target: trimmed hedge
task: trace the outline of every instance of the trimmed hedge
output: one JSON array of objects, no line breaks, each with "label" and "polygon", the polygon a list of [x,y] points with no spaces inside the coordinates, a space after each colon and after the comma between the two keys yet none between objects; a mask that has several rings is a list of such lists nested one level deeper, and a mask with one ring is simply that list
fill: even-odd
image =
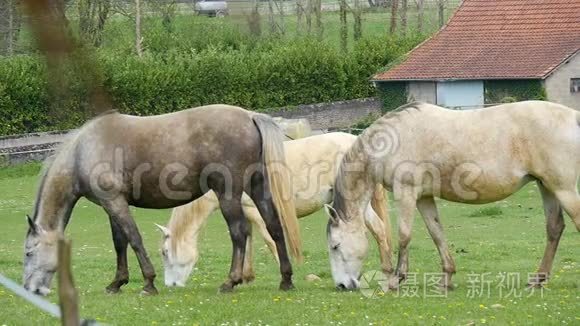
[{"label": "trimmed hedge", "polygon": [[[251,49],[238,49],[208,48],[202,51],[168,51],[161,53],[149,50],[143,58],[117,51],[103,50],[95,52],[95,60],[102,66],[104,86],[110,94],[117,109],[122,112],[139,115],[155,115],[212,103],[224,103],[241,106],[253,110],[266,111],[270,108],[374,96],[376,92],[367,79],[380,68],[387,64],[416,44],[418,40],[396,40],[389,38],[361,40],[349,53],[344,53],[322,42],[306,39],[289,42],[275,40],[256,45]],[[83,80],[83,72],[76,68],[69,67],[57,73],[60,83],[49,92],[46,68],[41,58],[34,56],[16,56],[0,59],[0,134],[8,134],[71,128],[79,125],[89,117],[86,89]],[[49,80],[54,84],[54,77]]]}]

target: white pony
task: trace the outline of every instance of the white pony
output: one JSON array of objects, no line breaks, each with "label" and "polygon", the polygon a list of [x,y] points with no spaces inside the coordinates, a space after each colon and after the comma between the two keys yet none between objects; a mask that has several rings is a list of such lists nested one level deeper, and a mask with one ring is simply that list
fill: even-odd
[{"label": "white pony", "polygon": [[328,242],[333,277],[338,287],[350,289],[359,287],[360,268],[367,251],[363,215],[376,184],[381,183],[393,192],[398,202],[399,220],[399,257],[396,271],[390,268],[389,286],[394,289],[405,278],[408,271],[408,257],[414,211],[418,209],[439,252],[444,276],[441,281],[441,287],[452,287],[451,278],[456,269],[443,233],[434,198],[438,197],[455,202],[477,204],[495,202],[508,197],[530,181],[536,181],[542,196],[547,223],[547,246],[536,276],[530,280],[530,286],[539,286],[547,280],[564,226],[562,209],[566,211],[580,232],[580,198],[577,188],[580,172],[580,113],[559,104],[537,101],[526,101],[470,111],[455,111],[424,103],[411,103],[379,119],[363,133],[344,157],[336,183],[333,206],[326,209],[329,215]]},{"label": "white pony", "polygon": [[[358,137],[350,134],[336,132],[284,142],[287,164],[293,178],[292,182],[295,193],[295,204],[297,217],[304,217],[317,211],[332,201],[332,190],[338,167],[343,155]],[[194,202],[174,209],[168,227],[158,226],[164,235],[161,249],[165,271],[165,285],[170,286],[184,286],[199,257],[198,244],[199,234],[210,214],[219,208],[219,203],[214,193],[210,191]],[[377,241],[383,269],[388,268],[386,258],[391,246],[390,224],[385,196],[382,186],[377,186],[369,208],[365,216],[365,224]],[[252,200],[245,194],[242,198],[244,215],[259,231],[277,261],[278,257],[275,243],[270,236],[264,223]],[[252,263],[251,238],[247,239],[246,259],[243,265],[243,281],[248,282],[255,278]]]}]

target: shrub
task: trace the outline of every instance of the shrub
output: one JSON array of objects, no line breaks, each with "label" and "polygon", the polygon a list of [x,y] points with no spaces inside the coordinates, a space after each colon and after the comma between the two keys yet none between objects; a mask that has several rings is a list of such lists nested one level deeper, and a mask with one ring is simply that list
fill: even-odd
[{"label": "shrub", "polygon": [[[160,26],[150,30],[145,53],[142,58],[136,57],[129,48],[109,44],[106,49],[94,51],[93,60],[101,66],[103,85],[110,94],[117,109],[123,112],[138,115],[154,115],[212,103],[224,103],[241,106],[251,110],[267,111],[272,108],[373,96],[375,92],[368,79],[381,67],[387,64],[406,51],[411,43],[394,39],[361,39],[351,52],[343,53],[326,43],[307,38],[289,40],[267,39],[254,40],[244,34],[237,34],[234,30],[223,27],[220,38],[216,42],[200,43],[198,39],[178,46],[171,38],[172,33]],[[49,93],[46,68],[41,57],[24,55],[0,59],[0,108],[2,116],[0,134],[20,133],[52,129],[68,129],[79,125],[89,116],[87,86],[91,78],[82,68],[67,66],[60,71],[50,73],[61,83]],[[174,45],[164,47],[163,42]]]},{"label": "shrub", "polygon": [[540,80],[491,80],[485,82],[484,86],[485,88],[485,104],[491,104],[504,103],[504,101],[510,101],[512,102],[528,100],[545,100],[546,96],[545,89]]}]

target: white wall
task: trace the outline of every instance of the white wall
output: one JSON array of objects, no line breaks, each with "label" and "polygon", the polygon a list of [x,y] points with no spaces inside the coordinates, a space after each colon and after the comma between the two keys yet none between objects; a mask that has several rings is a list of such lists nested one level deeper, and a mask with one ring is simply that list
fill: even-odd
[{"label": "white wall", "polygon": [[436,91],[436,83],[432,81],[412,81],[408,83],[408,90],[407,88],[408,96],[408,102],[416,101],[420,101],[429,103],[436,104],[437,100]]},{"label": "white wall", "polygon": [[548,99],[550,101],[558,103],[580,110],[580,93],[572,93],[570,90],[570,78],[580,78],[580,54],[578,53],[571,58],[568,62],[562,65],[545,80],[545,86]]}]

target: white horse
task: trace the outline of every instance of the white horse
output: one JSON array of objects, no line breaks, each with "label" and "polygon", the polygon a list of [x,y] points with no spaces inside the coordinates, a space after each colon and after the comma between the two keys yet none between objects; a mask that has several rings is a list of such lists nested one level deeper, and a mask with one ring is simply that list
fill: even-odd
[{"label": "white horse", "polygon": [[[343,155],[356,140],[356,136],[339,132],[314,136],[285,142],[286,162],[293,178],[292,182],[295,196],[296,213],[299,218],[312,214],[322,208],[324,204],[330,203],[332,198],[332,190],[338,167]],[[165,271],[165,285],[170,286],[184,286],[199,256],[198,243],[199,234],[210,214],[219,208],[219,202],[213,192],[208,192],[204,196],[189,204],[174,209],[168,227],[158,226],[164,235],[161,249]],[[376,186],[371,204],[365,216],[365,223],[377,242],[380,253],[382,267],[386,270],[390,265],[386,260],[391,245],[390,224],[385,196],[382,186]],[[277,261],[278,257],[275,243],[270,236],[262,219],[252,200],[245,194],[242,198],[243,211],[246,217],[259,231]],[[248,238],[242,279],[247,282],[254,280],[251,253],[251,238]]]},{"label": "white horse", "polygon": [[441,287],[451,287],[451,277],[456,269],[443,233],[434,198],[436,197],[455,202],[477,204],[495,202],[508,197],[530,181],[536,181],[542,196],[547,224],[547,246],[536,276],[530,280],[530,286],[540,286],[547,280],[564,226],[562,209],[566,211],[580,232],[580,198],[577,187],[580,171],[580,113],[564,106],[548,102],[528,101],[469,111],[455,111],[424,103],[411,103],[379,119],[363,133],[344,157],[336,183],[333,206],[326,209],[329,216],[328,241],[333,277],[337,286],[344,289],[358,288],[360,269],[367,250],[363,214],[376,184],[381,183],[393,192],[398,202],[399,218],[399,257],[396,271],[390,268],[389,286],[395,289],[408,273],[408,256],[414,210],[418,209],[440,254],[443,272]]}]

